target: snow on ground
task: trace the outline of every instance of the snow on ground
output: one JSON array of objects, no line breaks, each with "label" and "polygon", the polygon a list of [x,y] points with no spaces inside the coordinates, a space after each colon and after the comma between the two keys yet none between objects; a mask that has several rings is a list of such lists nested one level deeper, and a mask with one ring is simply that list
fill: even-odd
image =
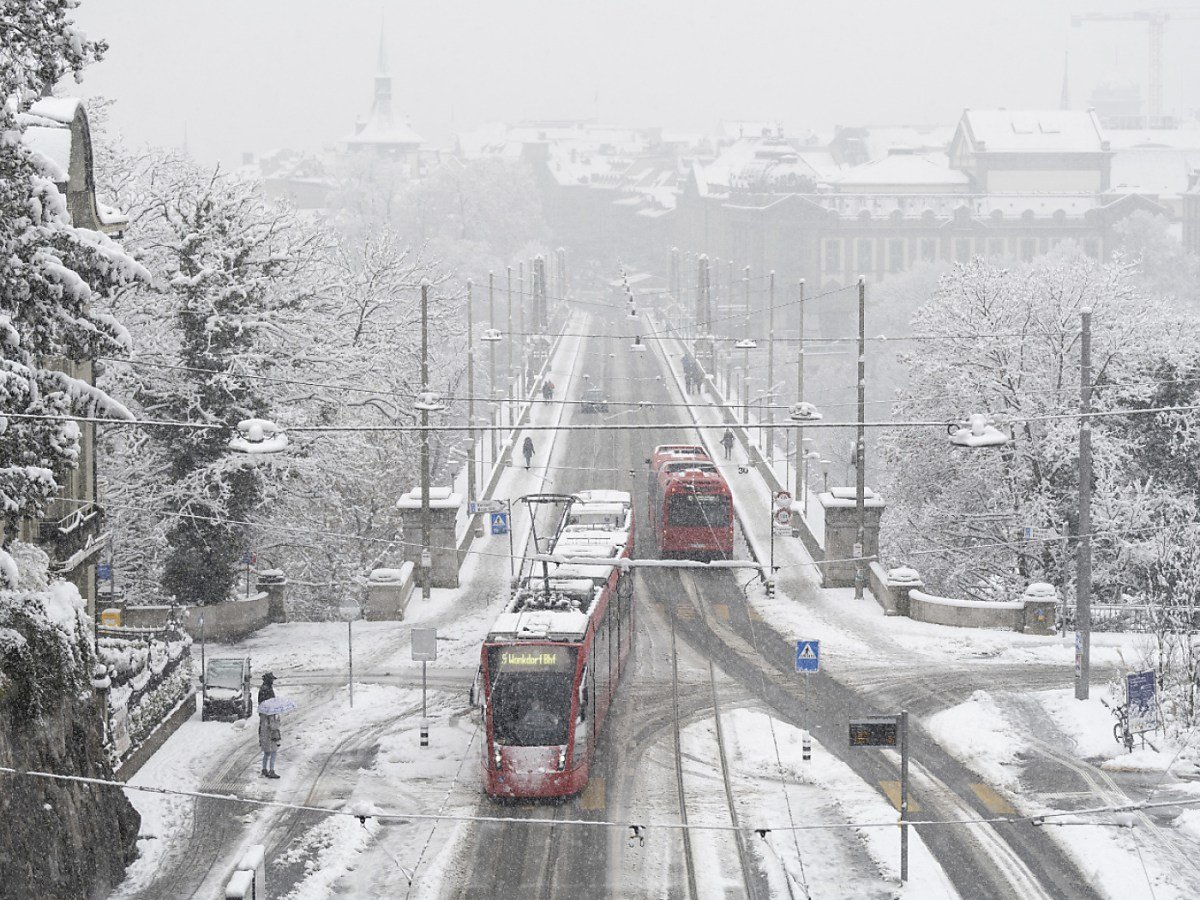
[{"label": "snow on ground", "polygon": [[[909,829],[909,881],[899,890],[899,833],[897,812],[877,791],[813,739],[811,761],[802,761],[802,731],[756,710],[734,709],[721,717],[742,825],[775,828],[765,838],[749,837],[749,844],[771,879],[773,896],[787,896],[786,878],[805,887],[812,896],[951,898],[959,896],[914,829]],[[685,744],[703,744],[706,724],[701,722],[685,731]],[[805,826],[826,825],[828,829],[787,830],[793,824]],[[719,775],[714,773],[713,791],[720,796]],[[879,827],[844,827],[849,823]]]},{"label": "snow on ground", "polygon": [[931,735],[957,758],[970,761],[969,765],[995,787],[1014,788],[1018,787],[1019,763],[1018,755],[1024,748],[1019,738],[1020,733],[1006,717],[1002,709],[988,692],[979,690],[966,702],[926,718],[924,725]]}]

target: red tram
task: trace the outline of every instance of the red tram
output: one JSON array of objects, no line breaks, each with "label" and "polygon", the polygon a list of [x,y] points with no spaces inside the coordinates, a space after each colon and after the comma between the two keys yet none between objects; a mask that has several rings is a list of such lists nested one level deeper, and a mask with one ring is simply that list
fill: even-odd
[{"label": "red tram", "polygon": [[[479,679],[486,737],[483,746],[483,785],[493,798],[561,798],[579,793],[586,785],[599,736],[633,641],[633,579],[618,566],[605,564],[553,563],[520,579],[506,607],[493,624],[483,647]],[[631,494],[617,491],[586,491],[570,498],[548,551],[555,556],[616,559],[629,558],[633,545],[634,526]]]},{"label": "red tram", "polygon": [[727,483],[704,448],[698,445],[659,445],[651,456],[648,487],[650,519],[656,547],[661,558],[684,558],[704,561],[732,558],[734,522],[732,496]]}]

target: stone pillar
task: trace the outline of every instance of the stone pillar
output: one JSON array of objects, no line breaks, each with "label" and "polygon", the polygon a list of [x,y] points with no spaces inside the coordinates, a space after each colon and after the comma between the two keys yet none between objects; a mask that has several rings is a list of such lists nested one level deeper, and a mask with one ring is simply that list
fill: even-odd
[{"label": "stone pillar", "polygon": [[406,563],[401,569],[381,568],[372,570],[368,577],[366,604],[364,610],[364,618],[371,621],[395,621],[402,620],[415,583],[412,577],[413,563]]},{"label": "stone pillar", "polygon": [[910,592],[914,590],[924,590],[924,584],[917,570],[907,567],[898,567],[887,570],[887,585],[895,601],[897,614],[908,617],[910,613]]},{"label": "stone pillar", "polygon": [[[820,564],[823,588],[854,587],[856,564],[853,560],[858,525],[856,503],[856,493],[854,488],[837,487],[817,495],[824,511],[825,562]],[[869,488],[864,488],[865,522],[863,554],[868,557],[878,557],[878,536],[880,519],[885,505],[883,499]]]},{"label": "stone pillar", "polygon": [[258,573],[256,583],[257,591],[268,593],[268,621],[272,623],[281,623],[287,620],[285,603],[287,583],[286,577],[282,571],[277,569],[268,569]]},{"label": "stone pillar", "polygon": [[[447,487],[430,487],[431,536],[430,541],[430,552],[432,568],[432,586],[439,588],[458,588],[459,555],[457,551],[456,520],[463,501],[462,497]],[[402,549],[405,560],[419,567],[422,548],[421,492],[418,486],[403,496],[396,505],[401,514],[404,543]]]},{"label": "stone pillar", "polygon": [[1022,597],[1023,605],[1023,634],[1052,635],[1056,633],[1056,617],[1059,601],[1056,589],[1048,583],[1034,582],[1027,587]]}]

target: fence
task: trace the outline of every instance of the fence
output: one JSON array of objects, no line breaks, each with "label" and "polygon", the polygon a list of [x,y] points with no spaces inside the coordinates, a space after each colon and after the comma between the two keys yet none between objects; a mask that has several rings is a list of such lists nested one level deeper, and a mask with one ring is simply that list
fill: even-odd
[{"label": "fence", "polygon": [[[1091,608],[1091,630],[1105,632],[1132,632],[1153,633],[1161,630],[1170,633],[1194,633],[1200,629],[1200,609],[1193,604],[1176,606],[1149,604],[1093,604]],[[1060,608],[1059,621],[1064,632],[1076,630],[1077,624],[1075,603],[1065,601]]]}]

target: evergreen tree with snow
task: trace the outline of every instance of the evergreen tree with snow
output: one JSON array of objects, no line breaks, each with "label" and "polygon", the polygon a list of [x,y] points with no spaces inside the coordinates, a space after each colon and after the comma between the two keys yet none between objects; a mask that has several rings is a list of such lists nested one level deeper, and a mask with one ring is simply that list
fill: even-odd
[{"label": "evergreen tree with snow", "polygon": [[168,550],[163,569],[163,589],[181,601],[210,604],[229,598],[243,553],[249,550],[248,525],[268,498],[272,460],[237,453],[228,446],[238,421],[267,416],[270,406],[256,377],[274,365],[271,347],[273,314],[297,301],[285,290],[289,278],[304,258],[305,249],[294,245],[290,216],[267,205],[252,184],[216,173],[202,178],[182,167],[181,177],[159,191],[165,284],[160,287],[174,311],[175,362],[145,380],[136,395],[144,408],[159,417],[196,426],[164,429],[157,436],[169,483],[163,499],[177,518],[167,531]]}]

